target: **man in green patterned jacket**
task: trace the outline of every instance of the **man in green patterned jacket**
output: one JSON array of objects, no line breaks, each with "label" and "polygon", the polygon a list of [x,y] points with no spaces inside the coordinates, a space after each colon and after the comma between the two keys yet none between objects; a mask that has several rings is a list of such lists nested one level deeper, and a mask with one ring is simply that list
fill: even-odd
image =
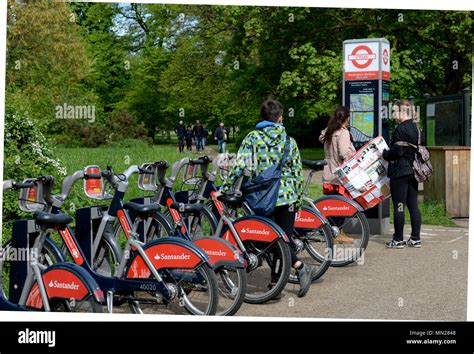
[{"label": "man in green patterned jacket", "polygon": [[[277,101],[269,99],[261,105],[261,121],[256,125],[256,129],[249,133],[242,142],[236,158],[226,179],[223,186],[223,192],[227,192],[246,169],[251,172],[251,178],[258,175],[270,166],[278,163],[282,157],[287,135],[283,123],[283,106]],[[297,256],[295,251],[296,247],[292,239],[293,228],[297,211],[302,204],[303,180],[303,174],[300,154],[296,141],[290,137],[290,150],[286,163],[282,168],[280,187],[275,211],[272,218],[290,238],[291,263],[299,279],[300,284],[299,297],[303,297],[309,289],[311,283],[312,267],[303,263]]]}]

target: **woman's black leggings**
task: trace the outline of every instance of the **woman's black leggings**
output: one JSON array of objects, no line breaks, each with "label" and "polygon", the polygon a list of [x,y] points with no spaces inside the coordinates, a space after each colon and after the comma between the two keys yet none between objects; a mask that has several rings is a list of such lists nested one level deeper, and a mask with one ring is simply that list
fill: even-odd
[{"label": "woman's black leggings", "polygon": [[418,192],[418,183],[413,175],[406,176],[390,179],[391,196],[394,208],[394,229],[395,231],[393,239],[397,241],[402,241],[404,237],[405,211],[405,207],[408,207],[410,215],[412,231],[411,236],[412,240],[420,240],[421,220],[421,214],[419,209],[417,200]]},{"label": "woman's black leggings", "polygon": [[291,257],[291,265],[293,265],[299,260],[296,254],[295,250],[296,246],[293,240],[294,225],[295,221],[296,213],[295,208],[293,203],[289,205],[276,206],[273,216],[273,219],[277,225],[281,227],[290,240],[290,248],[289,246]]}]

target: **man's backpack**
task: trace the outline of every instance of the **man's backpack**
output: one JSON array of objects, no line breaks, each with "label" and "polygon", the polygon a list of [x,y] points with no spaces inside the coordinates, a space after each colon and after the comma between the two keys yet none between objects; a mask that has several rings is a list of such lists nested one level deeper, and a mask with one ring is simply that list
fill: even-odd
[{"label": "man's backpack", "polygon": [[244,182],[241,189],[246,201],[256,215],[265,216],[272,215],[276,207],[279,191],[282,168],[286,163],[290,148],[290,140],[288,136],[286,137],[285,145],[281,159],[277,164],[270,166],[252,179]]},{"label": "man's backpack", "polygon": [[416,180],[419,182],[425,182],[433,173],[433,169],[430,161],[431,155],[429,151],[426,146],[421,146],[421,133],[418,128],[418,144],[416,145],[403,141],[396,142],[395,145],[412,147],[416,150],[415,157],[413,164],[413,168]]}]

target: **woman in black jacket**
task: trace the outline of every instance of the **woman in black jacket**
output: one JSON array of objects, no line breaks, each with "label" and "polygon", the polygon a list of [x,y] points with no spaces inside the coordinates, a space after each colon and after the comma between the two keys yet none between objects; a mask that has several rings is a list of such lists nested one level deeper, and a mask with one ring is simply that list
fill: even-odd
[{"label": "woman in black jacket", "polygon": [[[383,152],[383,158],[389,162],[388,173],[390,180],[391,196],[394,208],[394,231],[393,239],[385,245],[389,248],[404,248],[406,245],[418,248],[421,247],[420,233],[421,225],[421,214],[418,205],[418,183],[414,176],[413,165],[415,157],[415,149],[411,147],[398,145],[396,143],[401,141],[413,144],[418,145],[419,130],[414,120],[416,117],[416,112],[414,107],[410,101],[406,100],[402,100],[395,103],[394,112],[394,117],[399,123],[395,130],[391,141],[391,145],[390,149]],[[404,241],[405,206],[407,206],[410,214],[411,224],[412,230],[410,240]]]}]

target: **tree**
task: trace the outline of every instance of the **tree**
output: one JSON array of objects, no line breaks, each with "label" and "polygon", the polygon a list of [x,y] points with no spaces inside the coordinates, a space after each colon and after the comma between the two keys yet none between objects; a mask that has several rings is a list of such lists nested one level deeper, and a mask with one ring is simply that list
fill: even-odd
[{"label": "tree", "polygon": [[82,81],[90,73],[91,63],[85,49],[85,44],[74,21],[74,16],[69,10],[65,3],[52,2],[43,0],[33,2],[13,1],[8,2],[7,29],[7,60],[6,85],[8,90],[20,92],[31,101],[31,118],[42,127],[49,128],[53,126],[52,122],[59,123],[55,118],[55,107],[66,102],[70,104],[95,104],[95,97],[84,89]]},{"label": "tree", "polygon": [[130,62],[127,57],[127,49],[130,45],[129,40],[126,36],[120,37],[116,32],[114,21],[120,11],[118,4],[106,3],[83,3],[73,2],[68,4],[75,15],[75,22],[80,26],[82,35],[86,40],[88,53],[92,60],[92,66],[90,74],[85,78],[85,85],[99,95],[103,108],[105,112],[110,112],[114,109],[115,105],[123,99],[130,79]]}]

